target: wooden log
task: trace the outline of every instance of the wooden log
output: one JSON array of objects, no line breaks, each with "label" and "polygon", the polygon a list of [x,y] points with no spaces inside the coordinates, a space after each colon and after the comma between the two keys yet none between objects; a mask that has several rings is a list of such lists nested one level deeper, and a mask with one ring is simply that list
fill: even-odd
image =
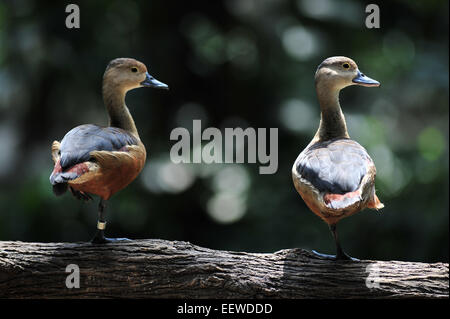
[{"label": "wooden log", "polygon": [[[159,240],[152,239],[127,241],[102,245],[94,245],[90,243],[34,243],[11,241],[0,242],[0,298],[231,298],[449,298],[449,263],[432,263],[366,260],[357,262],[324,260],[304,249],[286,249],[272,253],[250,253],[214,250],[197,246],[187,242]],[[67,288],[76,285],[77,273],[79,277],[79,287]],[[76,265],[72,268],[66,269],[68,265]]]}]

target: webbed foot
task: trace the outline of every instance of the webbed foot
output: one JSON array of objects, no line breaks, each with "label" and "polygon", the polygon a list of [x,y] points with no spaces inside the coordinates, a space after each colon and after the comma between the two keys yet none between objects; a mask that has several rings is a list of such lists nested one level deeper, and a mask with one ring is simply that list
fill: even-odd
[{"label": "webbed foot", "polygon": [[100,230],[97,230],[97,232],[93,239],[91,241],[92,244],[100,244],[113,243],[121,241],[131,241],[130,239],[126,238],[108,238],[104,236],[104,231]]},{"label": "webbed foot", "polygon": [[312,250],[313,253],[319,257],[323,259],[332,260],[336,260],[334,261],[341,260],[357,261],[361,261],[358,259],[350,256],[344,252],[339,253],[336,255],[323,254],[318,252],[314,250]]}]

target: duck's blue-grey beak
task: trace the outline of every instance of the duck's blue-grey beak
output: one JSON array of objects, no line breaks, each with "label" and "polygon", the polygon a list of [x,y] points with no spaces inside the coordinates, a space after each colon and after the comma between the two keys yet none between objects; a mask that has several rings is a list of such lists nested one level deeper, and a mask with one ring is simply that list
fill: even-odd
[{"label": "duck's blue-grey beak", "polygon": [[161,89],[169,89],[168,85],[165,84],[157,80],[147,72],[146,73],[146,79],[140,83],[141,85],[145,87],[149,87]]},{"label": "duck's blue-grey beak", "polygon": [[358,70],[357,71],[357,75],[352,81],[353,83],[364,86],[371,87],[376,87],[380,86],[380,83],[377,81],[368,77],[362,73]]}]

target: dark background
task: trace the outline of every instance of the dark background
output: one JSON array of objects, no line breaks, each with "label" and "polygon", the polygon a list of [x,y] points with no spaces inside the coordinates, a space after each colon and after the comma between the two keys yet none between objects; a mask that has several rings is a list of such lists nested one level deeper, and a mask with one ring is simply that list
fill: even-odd
[{"label": "dark background", "polygon": [[[423,261],[448,261],[448,106],[448,1],[380,1],[381,29],[366,29],[365,1],[300,0],[156,1],[77,1],[81,12],[81,29],[66,29],[65,3],[22,0],[0,2],[0,240],[45,241],[87,241],[94,235],[98,199],[85,205],[68,194],[58,198],[53,195],[48,178],[53,167],[50,152],[51,141],[61,139],[68,130],[83,123],[107,124],[101,95],[102,74],[108,62],[115,57],[133,57],[145,63],[152,75],[170,86],[170,91],[139,89],[128,93],[127,102],[148,152],[147,164],[140,176],[127,188],[114,196],[108,206],[108,236],[183,240],[211,248],[257,252],[272,252],[283,248],[300,247],[334,254],[334,245],[326,224],[309,211],[291,183],[291,167],[300,151],[309,143],[318,126],[319,112],[313,80],[316,67],[326,56],[343,55],[353,58],[364,73],[382,83],[380,88],[349,87],[340,94],[351,137],[367,148],[377,167],[377,194],[386,207],[380,212],[366,210],[339,223],[342,245],[352,256],[369,259]],[[168,138],[174,127],[192,128],[192,119],[202,119],[202,127],[279,128],[279,168],[275,175],[258,175],[258,164],[173,164],[168,155],[174,142]]]}]

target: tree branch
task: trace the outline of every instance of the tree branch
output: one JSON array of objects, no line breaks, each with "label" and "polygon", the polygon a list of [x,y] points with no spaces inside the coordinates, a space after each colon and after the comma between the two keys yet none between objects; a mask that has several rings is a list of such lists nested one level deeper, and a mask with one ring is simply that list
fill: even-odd
[{"label": "tree branch", "polygon": [[[96,246],[89,243],[52,243],[0,242],[0,298],[213,298],[449,298],[449,265],[444,263],[429,264],[416,262],[382,261],[338,262],[320,259],[308,251],[301,249],[287,249],[272,253],[252,253],[221,251],[199,247],[186,242],[158,240],[136,240]],[[66,288],[66,278],[72,274],[65,269],[70,263],[79,266],[80,288]]]}]

